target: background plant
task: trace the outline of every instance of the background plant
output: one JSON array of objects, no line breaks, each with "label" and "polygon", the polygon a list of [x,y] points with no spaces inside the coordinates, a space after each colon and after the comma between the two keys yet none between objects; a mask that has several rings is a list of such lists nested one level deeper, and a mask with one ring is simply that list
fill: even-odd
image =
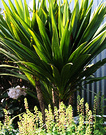
[{"label": "background plant", "polygon": [[[39,105],[36,95],[36,91],[35,93],[34,87],[27,82],[19,78],[9,76],[5,76],[3,75],[1,76],[0,77],[0,120],[3,121],[4,119],[4,114],[3,109],[6,109],[7,110],[9,115],[12,117],[23,112],[24,111],[25,111],[23,102],[24,98],[24,96],[19,97],[19,98],[14,100],[8,96],[9,89],[12,88],[13,88],[20,85],[22,87],[23,85],[26,86],[28,91],[27,92],[27,98],[29,103],[31,103],[30,106],[31,111],[36,104],[39,109]],[[16,64],[10,62],[12,61],[4,55],[2,54],[0,54],[0,64],[10,64],[12,67],[12,65],[16,66]],[[0,69],[0,73],[4,73],[5,71],[5,74],[9,74],[10,73],[8,69],[6,68],[2,68],[4,69]],[[32,90],[34,94],[34,96],[30,96],[32,95]],[[16,126],[16,121],[14,121],[14,122]],[[30,88],[31,89],[31,93],[30,91]],[[1,48],[3,47],[1,46],[0,46]],[[12,70],[13,72],[15,71],[13,70]],[[18,74],[20,73],[18,72],[17,72]]]},{"label": "background plant", "polygon": [[[5,125],[1,124],[1,129],[0,133],[3,133],[1,132],[5,130],[3,129],[8,129],[7,131],[11,134],[13,130],[15,134],[16,132],[19,134],[24,135],[29,134],[27,135],[32,135],[39,134],[37,135],[43,134],[41,135],[50,134],[70,134],[68,135],[73,134],[77,135],[79,134],[83,135],[84,134],[88,135],[95,134],[93,135],[99,134],[103,135],[106,133],[104,128],[102,124],[104,123],[98,123],[101,121],[96,121],[96,125],[99,125],[94,128],[93,127],[95,120],[95,118],[93,121],[92,112],[93,111],[89,110],[89,106],[87,102],[85,105],[85,115],[83,115],[83,111],[82,109],[79,115],[78,123],[76,123],[75,119],[73,116],[73,110],[71,105],[70,105],[67,107],[61,102],[59,110],[56,106],[53,114],[52,111],[50,104],[48,107],[49,108],[45,110],[46,114],[46,120],[44,125],[42,119],[42,114],[35,105],[34,109],[34,113],[33,113],[30,111],[29,110],[27,99],[24,100],[24,101],[26,112],[14,117],[15,118],[10,119],[6,110],[4,110],[5,114],[5,119],[4,124]],[[17,117],[19,117],[18,125],[18,129],[16,131],[12,126],[12,121]],[[84,105],[83,104],[83,99],[81,99],[80,102],[80,106]],[[100,128],[97,127],[101,124]],[[101,127],[101,131],[100,129]]]}]

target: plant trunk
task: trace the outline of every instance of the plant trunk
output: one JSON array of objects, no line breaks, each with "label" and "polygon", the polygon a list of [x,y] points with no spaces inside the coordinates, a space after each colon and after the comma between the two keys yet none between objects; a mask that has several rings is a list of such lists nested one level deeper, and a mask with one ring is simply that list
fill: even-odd
[{"label": "plant trunk", "polygon": [[58,100],[57,102],[58,98],[58,97],[55,90],[52,88],[52,96],[53,104],[53,108],[54,106],[58,107]]},{"label": "plant trunk", "polygon": [[60,105],[62,101],[59,97],[59,107],[60,109]]},{"label": "plant trunk", "polygon": [[63,101],[60,97],[59,99],[59,110],[60,108],[61,103],[62,101],[64,105],[65,104],[64,99]]},{"label": "plant trunk", "polygon": [[69,98],[68,105],[72,105],[73,107],[74,99],[74,92]]},{"label": "plant trunk", "polygon": [[44,100],[41,88],[41,85],[39,80],[37,80],[35,81],[36,85],[36,88],[37,96],[40,106],[40,107],[42,114],[43,119],[43,123],[45,123],[45,107]]}]

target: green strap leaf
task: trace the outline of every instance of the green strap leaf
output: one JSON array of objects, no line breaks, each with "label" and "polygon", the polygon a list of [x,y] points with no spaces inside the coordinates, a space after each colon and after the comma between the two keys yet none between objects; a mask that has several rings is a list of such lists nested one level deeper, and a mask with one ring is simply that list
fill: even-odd
[{"label": "green strap leaf", "polygon": [[104,18],[106,7],[102,4],[100,4],[95,12],[95,13],[90,21],[89,25],[88,25],[83,34],[80,40],[79,44],[85,41],[89,41],[95,33],[100,25]]},{"label": "green strap leaf", "polygon": [[25,18],[24,19],[26,23],[30,26],[31,26],[31,24],[29,12],[26,0],[24,0],[24,16]]},{"label": "green strap leaf", "polygon": [[[69,9],[68,5],[69,7],[68,2],[69,1],[65,0],[64,5],[63,20],[63,28],[64,28],[66,24],[69,19]],[[61,13],[59,14],[61,15]],[[61,17],[62,16],[60,16],[60,17]],[[60,23],[60,25],[61,25],[61,24]]]},{"label": "green strap leaf", "polygon": [[63,86],[60,86],[64,88],[63,89],[65,88],[66,84],[70,77],[70,75],[71,69],[70,71],[71,67],[72,65],[73,67],[73,63],[67,63],[67,64],[63,66],[61,73],[61,85]]},{"label": "green strap leaf", "polygon": [[[16,56],[15,55],[11,55],[11,53],[1,48],[0,49],[0,53],[4,54],[6,56],[11,59],[11,60],[16,61],[18,60]],[[1,43],[1,42],[0,41],[0,43]]]},{"label": "green strap leaf", "polygon": [[51,63],[51,62],[46,54],[44,49],[42,47],[41,51],[36,45],[33,45],[34,48],[36,52],[40,58],[42,60],[47,63]]},{"label": "green strap leaf", "polygon": [[86,76],[87,79],[90,75],[91,75],[97,71],[97,69],[98,69],[106,63],[106,58],[102,60],[101,60],[96,63],[91,65],[92,66],[87,67],[89,66],[85,67],[85,70],[79,75],[79,79],[80,79],[85,76]]},{"label": "green strap leaf", "polygon": [[31,28],[34,28],[32,29],[37,30],[37,26],[36,15],[36,2],[37,1],[33,0],[33,11],[31,24]]},{"label": "green strap leaf", "polygon": [[25,76],[21,74],[16,74],[18,75],[14,74],[16,75],[12,74],[6,73],[0,73],[1,76],[10,76],[22,79],[28,81],[26,77]]},{"label": "green strap leaf", "polygon": [[79,4],[78,0],[76,0],[74,5],[74,9],[71,16],[70,27],[70,33],[72,28],[73,39],[75,36],[76,32],[78,23],[78,19],[79,9]]},{"label": "green strap leaf", "polygon": [[39,28],[39,29],[43,42],[43,44],[47,52],[48,57],[51,59],[52,56],[50,55],[52,54],[51,51],[51,44],[48,36],[46,30],[46,28],[45,28],[43,23],[37,14],[36,12],[36,15],[37,21]]},{"label": "green strap leaf", "polygon": [[17,11],[19,15],[22,19],[24,19],[24,15],[23,11],[20,6],[17,0],[14,0]]},{"label": "green strap leaf", "polygon": [[81,44],[70,56],[68,60],[70,62],[74,61],[73,62],[79,57],[79,56],[83,54],[83,51],[82,51],[85,46],[86,46],[86,42],[82,44]]},{"label": "green strap leaf", "polygon": [[69,56],[69,47],[70,43],[69,45],[70,41],[70,33],[68,28],[69,24],[69,20],[68,20],[65,27],[64,33],[62,35],[60,42],[60,50],[63,57],[63,61],[65,64]]},{"label": "green strap leaf", "polygon": [[59,42],[58,36],[56,31],[54,30],[56,29],[53,29],[53,33],[52,42],[52,54],[53,60],[55,64],[55,66],[61,69],[63,61],[62,59],[62,55],[60,51]]},{"label": "green strap leaf", "polygon": [[49,72],[40,66],[33,64],[35,63],[21,61],[20,62],[28,66],[29,68],[29,70],[33,71],[32,70],[38,73],[44,77],[45,79],[45,77],[50,79],[50,80],[54,82],[53,79],[52,75],[49,73],[51,72]]},{"label": "green strap leaf", "polygon": [[35,81],[33,77],[34,76],[30,76],[32,75],[26,72],[24,72],[26,76],[33,86],[36,87]]},{"label": "green strap leaf", "polygon": [[10,7],[13,13],[18,13],[11,0],[8,0]]},{"label": "green strap leaf", "polygon": [[87,79],[87,84],[99,81],[105,79],[106,79],[106,76],[102,77],[91,78]]},{"label": "green strap leaf", "polygon": [[58,14],[58,24],[59,36],[61,40],[62,32],[62,23],[61,25],[62,19],[62,15],[60,2],[59,0]]},{"label": "green strap leaf", "polygon": [[61,90],[61,85],[62,87],[61,82],[61,77],[58,69],[53,65],[51,65],[52,70],[53,74],[52,72],[53,76],[53,77],[55,81],[55,85],[56,83],[57,88]]},{"label": "green strap leaf", "polygon": [[[101,49],[106,48],[105,43],[103,46],[102,42],[103,44],[104,40],[106,40],[106,30],[101,33],[96,37],[89,43],[87,44],[85,48],[83,48],[83,52],[85,53],[92,54],[91,56],[92,58],[98,54],[97,51],[99,48],[104,47]],[[101,45],[102,45],[102,46],[101,47]]]}]

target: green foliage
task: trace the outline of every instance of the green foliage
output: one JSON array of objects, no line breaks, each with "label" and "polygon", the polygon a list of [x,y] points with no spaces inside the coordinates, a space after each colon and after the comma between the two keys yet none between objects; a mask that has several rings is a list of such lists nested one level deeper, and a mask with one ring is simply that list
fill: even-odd
[{"label": "green foliage", "polygon": [[24,96],[21,97],[16,100],[12,99],[8,97],[7,93],[6,91],[5,95],[1,95],[0,98],[1,96],[0,100],[1,98],[0,107],[0,120],[3,121],[4,117],[4,113],[3,109],[6,109],[7,110],[9,115],[13,117],[14,116],[21,113],[25,110],[24,107],[23,101],[24,97]]},{"label": "green foliage", "polygon": [[4,109],[5,116],[5,120],[3,125],[0,120],[0,135],[16,135],[18,132],[19,131],[13,128],[15,127],[13,127],[11,122],[12,118],[11,120],[10,117],[9,118],[7,110]]},{"label": "green foliage", "polygon": [[[98,134],[102,135],[106,134],[105,129],[102,124],[103,124],[100,118],[98,119],[96,116],[96,124],[95,129],[93,126],[95,122],[95,119],[93,119],[92,111],[90,109],[89,111],[89,106],[87,102],[85,105],[85,116],[82,109],[80,110],[77,122],[76,124],[76,120],[73,116],[73,110],[71,105],[70,104],[67,108],[61,101],[60,107],[58,110],[56,106],[54,109],[54,113],[53,113],[50,105],[49,104],[48,109],[45,110],[46,116],[46,120],[44,125],[42,119],[42,114],[35,105],[34,109],[34,113],[30,112],[28,106],[27,99],[24,100],[24,101],[26,112],[23,113],[18,116],[13,117],[11,120],[6,110],[4,110],[5,114],[5,117],[4,126],[1,122],[0,127],[0,134],[3,135],[3,134],[6,135],[11,134],[9,135],[13,135],[17,133],[20,135],[46,135],[51,134],[61,135],[59,134],[70,135],[70,134],[79,135],[77,134],[84,135],[82,134],[89,135],[94,134],[94,135]],[[19,117],[18,125],[18,129],[16,130],[12,127],[12,123],[13,119],[15,119],[15,117]],[[83,104],[83,99],[82,99],[78,102],[81,104],[78,106],[82,108]],[[7,134],[5,133],[9,133]]]},{"label": "green foliage", "polygon": [[[0,43],[5,49],[0,48],[0,52],[9,57],[13,62],[17,63],[18,67],[25,75],[18,75],[15,73],[11,73],[15,76],[26,80],[31,82],[35,87],[35,79],[36,77],[43,81],[52,85],[56,87],[55,91],[56,90],[60,99],[65,101],[69,98],[73,91],[77,90],[81,83],[86,80],[89,84],[91,80],[92,81],[97,81],[101,79],[105,79],[106,77],[89,80],[91,75],[106,62],[106,58],[100,61],[89,67],[90,61],[94,58],[102,51],[106,48],[106,29],[105,24],[101,25],[102,22],[106,14],[106,8],[105,3],[100,4],[95,10],[91,17],[91,12],[93,1],[89,2],[89,0],[82,1],[80,6],[78,0],[75,0],[74,4],[74,8],[72,11],[70,8],[70,3],[66,0],[64,2],[60,1],[54,0],[49,1],[49,6],[46,5],[46,0],[39,1],[36,9],[36,2],[37,1],[33,0],[33,7],[32,16],[31,18],[28,9],[28,5],[26,4],[26,0],[24,0],[24,5],[20,0],[19,4],[17,0],[15,0],[15,7],[10,0],[9,1],[10,8],[6,3],[2,0],[3,5],[5,10],[4,12],[5,18],[0,14]],[[4,65],[0,65],[1,69]]]}]

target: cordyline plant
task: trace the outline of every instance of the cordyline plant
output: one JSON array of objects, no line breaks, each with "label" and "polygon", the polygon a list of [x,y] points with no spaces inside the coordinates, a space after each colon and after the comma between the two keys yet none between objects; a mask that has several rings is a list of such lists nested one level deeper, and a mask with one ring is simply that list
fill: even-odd
[{"label": "cordyline plant", "polygon": [[[72,11],[70,8],[71,1],[69,2],[66,0],[62,1],[52,0],[48,0],[48,7],[46,1],[47,0],[41,0],[36,7],[36,2],[37,1],[33,0],[33,10],[29,12],[28,6],[25,0],[23,4],[21,0],[14,0],[15,6],[13,4],[10,0],[8,0],[9,6],[2,0],[4,7],[4,16],[0,15],[0,44],[3,46],[0,49],[0,53],[2,53],[8,57],[14,62],[18,64],[18,68],[7,65],[0,65],[1,68],[5,67],[10,68],[18,69],[25,74],[21,75],[11,71],[11,75],[24,79],[28,80],[35,86],[38,98],[43,115],[44,117],[44,100],[40,83],[40,80],[48,85],[48,81],[52,86],[55,93],[59,97],[59,102],[63,101],[64,102],[69,99],[73,92],[77,90],[80,86],[82,82],[86,80],[88,83],[99,80],[105,78],[90,78],[90,74],[91,75],[106,62],[106,58],[94,64],[89,66],[90,62],[102,51],[106,48],[106,23],[102,25],[101,24],[106,14],[106,7],[104,3],[100,4],[91,15],[91,11],[93,3],[93,0],[82,0],[80,6],[78,0],[74,0],[74,8]],[[49,95],[49,92],[44,92]],[[0,75],[6,75],[5,73]]]}]

